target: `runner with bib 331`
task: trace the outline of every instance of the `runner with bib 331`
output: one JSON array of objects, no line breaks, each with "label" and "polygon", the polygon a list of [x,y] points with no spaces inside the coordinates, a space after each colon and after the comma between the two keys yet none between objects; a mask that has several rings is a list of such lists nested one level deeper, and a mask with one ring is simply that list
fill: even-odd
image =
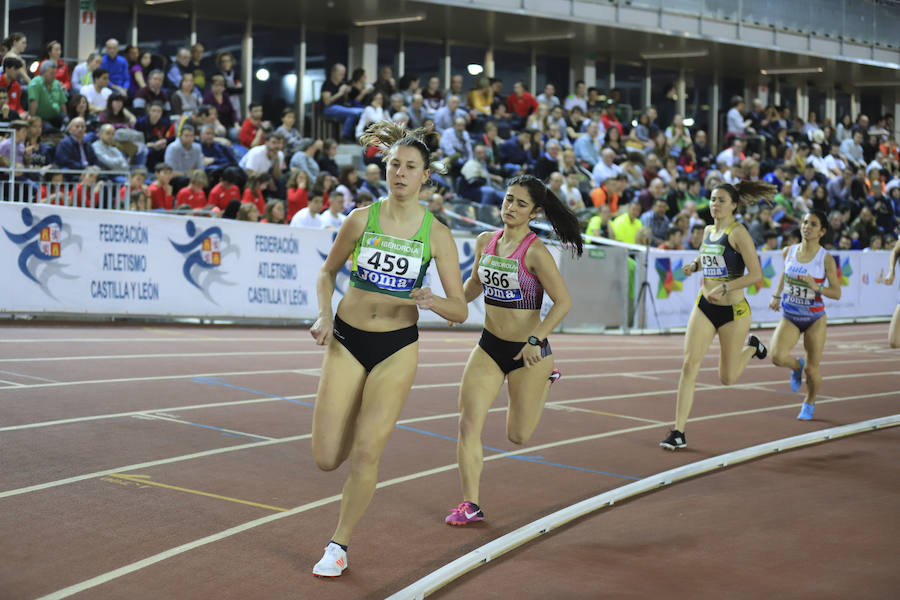
[{"label": "runner with bib 331", "polygon": [[718,334],[720,343],[719,379],[724,386],[735,383],[753,357],[764,359],[768,351],[756,336],[750,336],[745,345],[751,324],[750,310],[742,289],[762,281],[762,271],[753,241],[747,229],[735,219],[745,202],[771,198],[775,190],[774,186],[763,182],[743,181],[736,185],[722,184],[715,187],[711,195],[710,212],[714,220],[714,225],[706,227],[699,255],[696,260],[683,266],[683,272],[688,275],[702,269],[703,279],[702,287],[688,321],[684,344],[684,358],[677,395],[675,427],[660,444],[664,448],[672,450],[686,447],[685,428],[693,403],[696,378],[706,353],[714,337]]},{"label": "runner with bib 331", "polygon": [[[464,284],[465,300],[471,302],[484,292],[485,321],[481,339],[470,355],[464,371],[459,398],[460,415],[457,454],[464,501],[444,519],[448,525],[464,525],[483,520],[484,514],[479,505],[479,490],[483,459],[481,432],[490,407],[506,379],[509,395],[506,429],[508,439],[515,444],[525,444],[538,424],[550,385],[560,375],[553,367],[553,359],[547,336],[559,325],[571,306],[570,295],[551,254],[529,227],[529,222],[542,211],[562,242],[581,255],[582,241],[577,218],[541,181],[529,174],[510,179],[501,210],[504,230],[483,233],[477,238],[473,273]],[[544,319],[540,315],[545,290],[554,303]]]}]

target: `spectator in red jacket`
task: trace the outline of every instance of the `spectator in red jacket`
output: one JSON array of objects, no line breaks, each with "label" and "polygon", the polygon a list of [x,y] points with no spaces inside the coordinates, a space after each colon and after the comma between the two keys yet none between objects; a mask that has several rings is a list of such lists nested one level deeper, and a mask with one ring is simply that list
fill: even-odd
[{"label": "spectator in red jacket", "polygon": [[518,129],[522,127],[528,116],[537,110],[538,104],[536,98],[528,92],[522,82],[518,81],[514,84],[514,92],[508,96],[506,100],[507,107],[512,117],[514,128]]},{"label": "spectator in red jacket", "polygon": [[243,123],[240,129],[238,137],[240,143],[248,149],[265,143],[266,137],[266,132],[272,130],[272,126],[270,122],[262,120],[263,114],[262,104],[256,103],[251,103],[249,109],[249,115]]},{"label": "spectator in red jacket", "polygon": [[308,205],[308,192],[310,185],[308,173],[304,170],[298,169],[292,171],[287,184],[287,212],[285,221],[289,223],[295,214]]},{"label": "spectator in red jacket", "polygon": [[53,40],[46,45],[46,54],[38,66],[37,72],[41,73],[41,66],[48,61],[56,66],[55,75],[55,79],[59,81],[66,90],[71,90],[71,83],[69,71],[67,64],[61,60],[62,48],[60,42]]},{"label": "spectator in red jacket", "polygon": [[201,209],[207,206],[207,198],[204,189],[208,184],[208,179],[204,171],[199,169],[191,172],[189,185],[178,191],[176,198],[176,206],[180,207],[186,205],[190,206],[193,209]]},{"label": "spectator in red jacket", "polygon": [[171,166],[164,162],[159,162],[155,167],[155,173],[156,181],[148,187],[148,193],[151,199],[151,208],[169,210],[173,209],[174,200],[171,186],[169,182],[172,176],[173,171]]},{"label": "spectator in red jacket", "polygon": [[268,188],[273,181],[272,176],[267,172],[260,172],[252,175],[248,178],[247,185],[242,198],[242,203],[252,203],[256,205],[261,215],[265,210],[266,203],[262,191]]},{"label": "spectator in red jacket", "polygon": [[239,167],[227,167],[221,173],[220,180],[211,190],[208,196],[208,202],[216,206],[224,212],[232,201],[241,201],[241,190],[238,184],[241,179],[241,173]]},{"label": "spectator in red jacket", "polygon": [[25,112],[21,104],[21,86],[18,80],[24,65],[23,60],[15,56],[8,56],[3,59],[2,65],[4,73],[0,77],[0,89],[6,90],[8,94],[7,105],[14,111],[20,114]]}]

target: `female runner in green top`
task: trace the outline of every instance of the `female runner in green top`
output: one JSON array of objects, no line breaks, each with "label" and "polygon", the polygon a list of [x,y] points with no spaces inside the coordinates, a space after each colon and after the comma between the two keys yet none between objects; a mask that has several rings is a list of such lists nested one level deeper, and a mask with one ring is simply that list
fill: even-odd
[{"label": "female runner in green top", "polygon": [[[429,150],[437,144],[422,130],[408,131],[401,125],[383,121],[370,125],[360,142],[385,148],[389,194],[384,201],[353,211],[342,225],[317,280],[319,317],[310,331],[317,344],[326,346],[313,420],[312,444],[314,459],[321,470],[332,471],[349,458],[349,473],[345,483],[337,527],[321,561],[312,570],[316,576],[337,577],[347,568],[346,548],[353,530],[372,499],[376,485],[379,458],[412,386],[417,367],[418,309],[432,310],[447,320],[462,322],[467,318],[457,248],[448,228],[434,219],[418,201],[420,188],[429,178]],[[332,304],[336,275],[352,255],[353,267],[351,284],[333,316]],[[432,294],[429,288],[419,287],[431,258],[436,261],[438,273],[447,298]]]}]

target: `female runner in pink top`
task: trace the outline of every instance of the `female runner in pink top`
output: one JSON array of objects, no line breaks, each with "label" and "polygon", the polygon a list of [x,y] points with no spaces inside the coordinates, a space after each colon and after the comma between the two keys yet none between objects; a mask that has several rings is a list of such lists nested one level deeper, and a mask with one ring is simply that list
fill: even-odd
[{"label": "female runner in pink top", "polygon": [[[558,378],[547,337],[560,323],[571,307],[570,295],[551,254],[529,227],[529,222],[543,211],[559,239],[581,256],[582,240],[577,218],[539,179],[528,175],[514,177],[509,183],[501,209],[504,229],[497,232],[485,232],[477,238],[474,270],[464,285],[466,301],[471,302],[483,292],[485,297],[485,321],[481,339],[468,358],[460,388],[460,415],[457,453],[464,501],[446,517],[445,522],[451,525],[463,525],[485,519],[479,504],[479,484],[483,461],[481,432],[490,407],[502,387],[504,380],[508,381],[509,403],[507,418],[507,436],[514,444],[525,444],[537,426],[551,382]],[[541,319],[541,307],[545,290],[554,303],[545,318]]]}]

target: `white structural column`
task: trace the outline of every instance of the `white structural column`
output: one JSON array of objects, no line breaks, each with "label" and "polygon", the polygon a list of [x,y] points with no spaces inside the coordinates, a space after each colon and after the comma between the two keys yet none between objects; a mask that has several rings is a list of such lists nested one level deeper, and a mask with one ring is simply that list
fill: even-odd
[{"label": "white structural column", "polygon": [[249,114],[249,105],[252,99],[253,81],[253,24],[252,16],[248,14],[242,44],[242,62],[241,67],[244,89],[244,93],[242,105],[242,114],[245,116]]},{"label": "white structural column", "polygon": [[405,35],[401,24],[401,29],[399,34],[398,41],[397,70],[396,77],[398,81],[405,75],[406,71]]},{"label": "white structural column", "polygon": [[[64,56],[76,57],[80,60],[85,59],[89,53],[96,50],[96,8],[94,0],[66,0],[65,9],[64,49],[63,47]],[[5,27],[9,27],[8,18],[9,0],[5,1],[5,14],[6,18]],[[4,36],[8,35],[7,31]]]},{"label": "white structural column", "polygon": [[536,49],[532,46],[530,56],[529,83],[529,90],[532,94],[537,95],[537,54]]},{"label": "white structural column", "polygon": [[[826,106],[824,118],[830,120],[833,126],[837,124],[836,115],[836,91],[833,85],[827,89],[826,96]],[[821,122],[823,116],[819,116]]]},{"label": "white structural column", "polygon": [[351,30],[349,40],[350,44],[348,60],[348,77],[357,68],[364,69],[369,81],[374,82],[378,76],[377,26],[366,26],[364,27],[355,27]]},{"label": "white structural column", "polygon": [[484,66],[484,75],[491,78],[495,77],[495,72],[494,49],[493,45],[489,45],[485,51]]},{"label": "white structural column", "polygon": [[130,27],[129,43],[134,46],[138,46],[139,42],[138,27],[138,16],[139,4],[138,0],[132,0],[132,6],[130,14],[131,18]]},{"label": "white structural column", "polygon": [[449,89],[450,86],[452,65],[451,56],[451,45],[449,39],[444,39],[444,46],[443,69],[443,85],[444,89]]},{"label": "white structural column", "polygon": [[193,4],[190,13],[190,22],[189,43],[191,47],[196,44],[198,40],[197,31],[197,13],[196,6]]},{"label": "white structural column", "polygon": [[610,58],[609,63],[609,86],[610,90],[616,87],[615,68],[615,60],[612,58]]},{"label": "white structural column", "polygon": [[780,106],[782,101],[781,94],[781,86],[778,77],[774,77],[772,86],[773,90],[773,104],[776,106]]},{"label": "white structural column", "polygon": [[686,112],[686,86],[685,69],[682,67],[679,71],[678,78],[676,82],[676,92],[677,96],[676,101],[676,112],[684,117]]},{"label": "white structural column", "polygon": [[298,52],[296,65],[295,104],[295,109],[297,112],[297,128],[305,135],[309,134],[304,130],[305,116],[305,107],[303,91],[306,74],[306,56],[307,52],[306,37],[306,28],[305,23],[300,25]]},{"label": "white structural column", "polygon": [[575,82],[580,80],[585,82],[587,87],[592,87],[596,85],[596,61],[592,58],[588,59],[583,54],[577,53],[570,54],[569,83],[569,90],[574,92]]},{"label": "white structural column", "polygon": [[640,114],[645,108],[651,104],[652,90],[651,65],[649,61],[645,63],[644,85],[642,87],[642,105],[639,109],[637,114]]},{"label": "white structural column", "polygon": [[809,109],[808,92],[807,85],[805,82],[797,86],[796,93],[796,116],[801,118],[805,122],[808,117]]},{"label": "white structural column", "polygon": [[710,113],[710,129],[708,137],[709,141],[709,145],[715,155],[719,147],[719,121],[720,99],[719,73],[717,69],[713,74],[712,93]]},{"label": "white structural column", "polygon": [[10,4],[10,0],[1,0],[3,7],[2,6],[3,14],[3,28],[2,32],[4,40],[9,34],[10,21],[9,14]]}]

